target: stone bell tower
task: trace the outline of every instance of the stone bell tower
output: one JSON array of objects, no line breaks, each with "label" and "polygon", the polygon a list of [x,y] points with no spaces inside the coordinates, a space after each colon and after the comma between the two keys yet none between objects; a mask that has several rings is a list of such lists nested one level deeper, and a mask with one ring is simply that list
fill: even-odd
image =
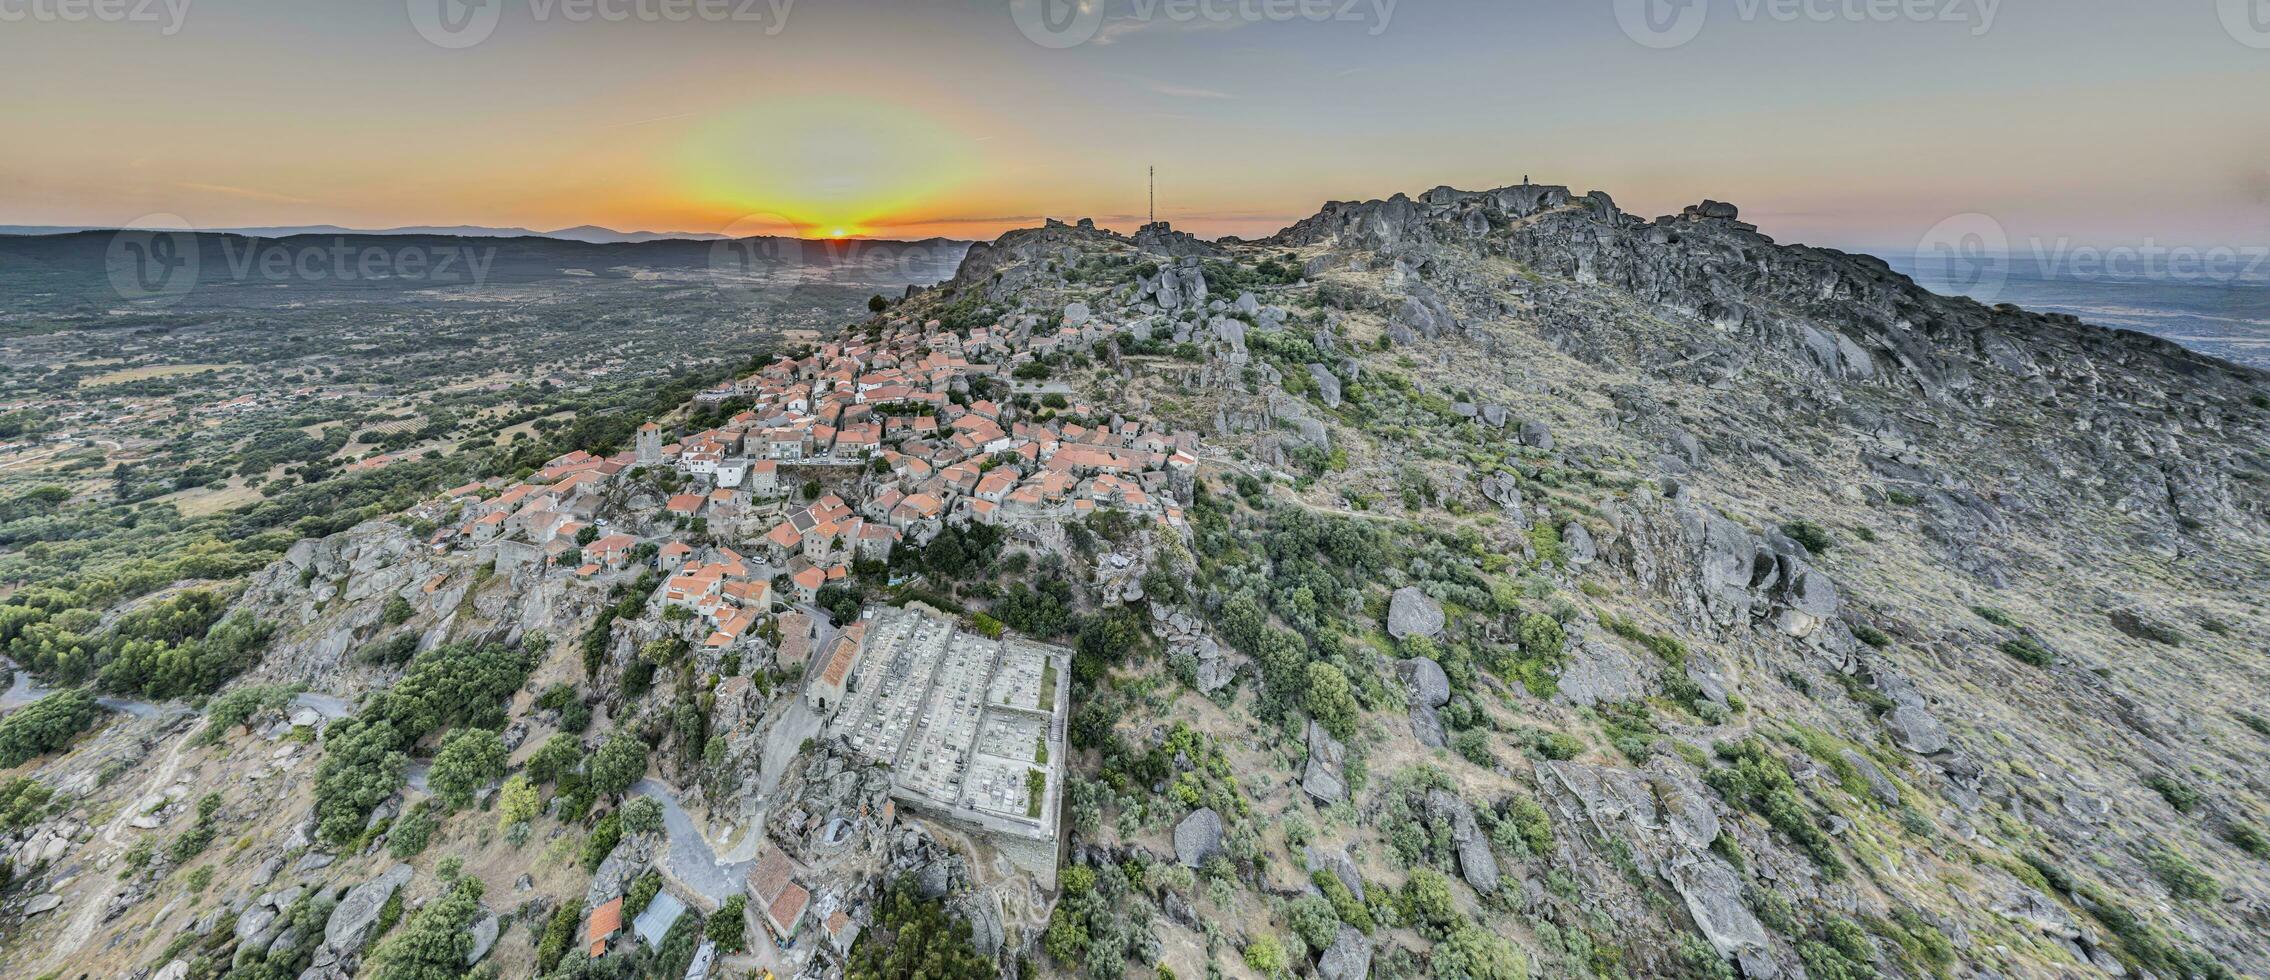
[{"label": "stone bell tower", "polygon": [[662,458],[662,447],[661,428],[655,423],[649,422],[638,428],[636,436],[636,458],[639,465],[652,465],[660,463]]}]

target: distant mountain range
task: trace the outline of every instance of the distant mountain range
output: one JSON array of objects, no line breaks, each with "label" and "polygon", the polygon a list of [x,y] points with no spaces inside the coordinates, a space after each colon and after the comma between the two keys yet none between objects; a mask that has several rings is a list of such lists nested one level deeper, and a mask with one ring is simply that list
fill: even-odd
[{"label": "distant mountain range", "polygon": [[[765,237],[594,242],[562,237],[415,233],[407,229],[377,234],[345,231],[280,234],[281,228],[238,233],[196,232],[143,243],[109,229],[40,235],[0,234],[0,316],[25,313],[102,313],[149,300],[158,306],[227,307],[359,297],[387,292],[651,282],[710,285],[729,292],[818,287],[851,287],[893,294],[953,277],[970,243],[936,238],[914,242],[873,239],[818,240]],[[161,257],[144,252],[145,247],[166,249]]]},{"label": "distant mountain range", "polygon": [[[529,237],[598,244],[624,244],[674,240],[693,241],[715,241],[731,237],[715,233],[638,231],[624,232],[594,225],[584,225],[550,231],[538,231],[519,227],[503,228],[480,226],[414,226],[385,229],[354,229],[328,224],[320,225],[198,229],[204,231],[261,238],[276,238],[305,235],[428,236],[513,238]],[[39,236],[115,230],[106,226],[66,226],[0,225],[0,235]]]}]

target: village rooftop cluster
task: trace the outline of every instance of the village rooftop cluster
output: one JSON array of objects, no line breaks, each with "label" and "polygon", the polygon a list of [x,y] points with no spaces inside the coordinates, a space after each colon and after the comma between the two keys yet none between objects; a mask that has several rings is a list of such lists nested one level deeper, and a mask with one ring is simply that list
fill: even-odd
[{"label": "village rooftop cluster", "polygon": [[[709,647],[733,647],[779,602],[812,603],[827,585],[847,578],[858,561],[886,562],[900,545],[923,545],[952,523],[1015,525],[1078,519],[1100,510],[1117,510],[1178,527],[1185,518],[1171,488],[1198,467],[1196,433],[1162,431],[1134,421],[1104,420],[1030,366],[1053,354],[1085,349],[1109,334],[1097,323],[1050,328],[1028,316],[962,336],[932,321],[887,323],[874,340],[827,343],[800,357],[786,357],[697,397],[697,405],[713,411],[738,407],[722,424],[673,440],[653,421],[638,429],[634,449],[608,457],[571,452],[517,483],[494,481],[455,487],[420,513],[445,524],[431,538],[436,551],[471,545],[492,553],[500,569],[530,562],[592,580],[614,581],[652,568],[666,574],[658,598],[702,614],[714,628]],[[657,510],[609,525],[601,509],[625,476],[675,475]]]}]

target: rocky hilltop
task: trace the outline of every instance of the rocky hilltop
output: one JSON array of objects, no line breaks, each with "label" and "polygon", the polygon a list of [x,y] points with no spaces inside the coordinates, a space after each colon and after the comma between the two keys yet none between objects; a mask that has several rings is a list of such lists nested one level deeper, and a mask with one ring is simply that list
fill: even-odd
[{"label": "rocky hilltop", "polygon": [[[1472,527],[1485,558],[1509,558],[1563,635],[1543,674],[1484,670],[1454,695],[1430,665],[1375,668],[1403,680],[1412,720],[1373,733],[1376,755],[1444,744],[1441,707],[1462,704],[1494,738],[1549,727],[1593,746],[1570,760],[1487,749],[1440,764],[1469,789],[1534,794],[1553,810],[1556,851],[1525,861],[1507,908],[1532,927],[1606,914],[1622,931],[1696,929],[1749,976],[1832,973],[1838,922],[1878,923],[1867,967],[1888,974],[2255,973],[2265,968],[2263,723],[2249,701],[2264,688],[2265,517],[2270,515],[2270,377],[2147,336],[1929,293],[1870,256],[1775,243],[1718,201],[1650,220],[1622,213],[1606,193],[1528,185],[1334,204],[1269,239],[1196,249],[1057,223],[977,248],[955,284],[1050,322],[1099,318],[1126,326],[1104,386],[1127,416],[1172,413],[1207,426],[1224,464],[1273,484],[1268,496],[1311,512]],[[1365,827],[1398,803],[1359,789],[1340,804],[1339,744],[1311,730],[1273,763],[1320,804],[1352,805],[1357,820],[1334,835],[1357,854],[1382,848]],[[1525,622],[1423,581],[1397,591],[1384,630],[1440,637],[1443,605],[1476,648],[1514,639]],[[1787,796],[1716,775],[1756,764],[1788,774]],[[1202,595],[1177,626],[1222,615],[1221,595]],[[1467,877],[1484,911],[1506,874]],[[1196,345],[1198,362],[1143,356],[1161,345]],[[1117,261],[1128,282],[1107,291],[1090,282]],[[1399,629],[1407,591],[1432,614]],[[1635,973],[1672,969],[1631,944]],[[1233,644],[1162,634],[1204,655]],[[1555,875],[1577,875],[1581,898],[1553,894]],[[1680,899],[1675,913],[1647,901],[1662,888]],[[1915,957],[1942,936],[1953,956]],[[1428,573],[1383,574],[1382,591]]]},{"label": "rocky hilltop", "polygon": [[[503,976],[713,970],[709,975],[934,975],[1444,977],[2225,977],[2270,975],[2270,615],[2270,377],[2137,334],[1931,294],[1871,257],[1773,242],[1718,201],[1644,220],[1601,193],[1528,185],[1332,204],[1269,239],[1205,241],[1157,224],[1125,237],[1083,221],[1017,231],[972,248],[956,273],[642,431],[635,452],[564,457],[520,483],[460,487],[405,514],[300,545],[252,581],[233,611],[275,630],[259,664],[199,722],[174,709],[110,726],[36,768],[71,803],[9,825],[7,849],[41,894],[10,909],[39,969],[98,963],[121,975],[391,975],[424,936]],[[1070,708],[1061,761],[1061,866],[1029,876],[983,837],[899,804],[891,773],[826,726],[835,652],[861,650],[862,609],[918,606],[969,631],[1070,647]],[[609,900],[665,896],[694,912],[662,938],[602,935]],[[136,828],[239,839],[230,861],[130,843]]]}]

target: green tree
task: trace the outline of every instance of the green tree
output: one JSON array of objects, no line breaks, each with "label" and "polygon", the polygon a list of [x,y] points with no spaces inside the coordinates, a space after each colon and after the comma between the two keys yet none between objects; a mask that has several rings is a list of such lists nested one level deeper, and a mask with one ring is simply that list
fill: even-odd
[{"label": "green tree", "polygon": [[706,931],[706,937],[716,944],[721,953],[740,953],[746,945],[746,896],[737,894],[727,899],[709,920]]},{"label": "green tree", "polygon": [[619,810],[626,832],[644,834],[660,831],[663,826],[663,806],[650,796],[638,796],[625,802]]},{"label": "green tree", "polygon": [[591,758],[589,778],[593,793],[602,798],[619,796],[644,775],[648,764],[648,749],[646,743],[635,733],[618,728]]},{"label": "green tree", "polygon": [[50,694],[0,718],[0,768],[16,767],[38,756],[65,747],[75,737],[93,726],[103,712],[92,695],[82,688]]},{"label": "green tree", "polygon": [[367,723],[360,718],[344,718],[326,728],[323,738],[325,756],[317,768],[315,794],[320,838],[335,845],[351,842],[361,833],[370,811],[401,785],[408,759],[399,749],[393,726],[386,722]]},{"label": "green tree", "polygon": [[515,824],[533,821],[541,812],[541,799],[538,789],[525,774],[515,774],[506,780],[500,789],[497,807],[499,831],[505,831]]},{"label": "green tree", "polygon": [[924,901],[911,877],[895,879],[874,912],[874,926],[861,933],[844,975],[851,980],[978,980],[994,976],[994,964],[969,941],[969,924],[954,918],[939,901]]},{"label": "green tree", "polygon": [[1304,698],[1306,708],[1310,715],[1337,739],[1345,741],[1354,735],[1360,710],[1347,677],[1337,666],[1322,662],[1311,662],[1306,669],[1307,686]]},{"label": "green tree", "polygon": [[386,940],[374,955],[377,980],[458,980],[467,972],[466,961],[474,945],[470,929],[480,915],[481,881],[476,877],[462,877],[444,896],[421,909],[402,930]]},{"label": "green tree", "polygon": [[529,758],[525,767],[525,774],[532,783],[557,783],[562,777],[575,773],[582,762],[584,750],[580,741],[572,735],[561,733],[552,736]]},{"label": "green tree", "polygon": [[556,967],[572,943],[581,920],[583,909],[579,900],[570,900],[556,908],[544,928],[536,946],[537,965],[540,972],[549,973]]},{"label": "green tree", "polygon": [[452,809],[462,809],[472,804],[475,793],[490,781],[504,775],[510,756],[497,732],[481,729],[460,729],[446,736],[430,770],[429,783],[438,799]]},{"label": "green tree", "polygon": [[622,835],[622,823],[619,814],[609,814],[595,824],[589,836],[584,840],[582,850],[582,861],[587,871],[596,872],[619,843]]},{"label": "green tree", "polygon": [[278,710],[288,704],[294,691],[288,685],[248,685],[235,688],[216,697],[206,706],[207,732],[200,732],[199,739],[214,741],[229,728],[249,725],[250,718],[262,712]]}]

